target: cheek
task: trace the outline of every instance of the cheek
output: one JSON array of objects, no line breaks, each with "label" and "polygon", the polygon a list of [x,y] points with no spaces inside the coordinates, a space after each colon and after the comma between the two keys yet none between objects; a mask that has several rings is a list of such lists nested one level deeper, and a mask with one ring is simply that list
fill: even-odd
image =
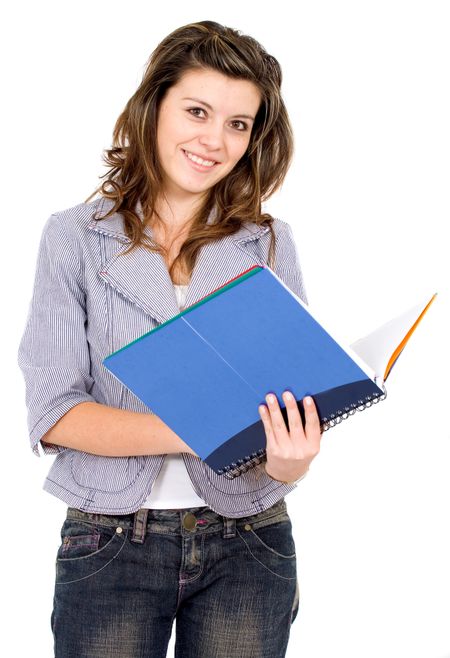
[{"label": "cheek", "polygon": [[247,151],[249,144],[249,138],[243,138],[235,143],[232,148],[231,153],[232,153],[232,157],[236,164],[242,158]]},{"label": "cheek", "polygon": [[169,116],[169,113],[162,113],[158,124],[157,139],[158,148],[162,151],[168,153],[174,150],[179,144],[183,142],[183,137],[180,122]]}]

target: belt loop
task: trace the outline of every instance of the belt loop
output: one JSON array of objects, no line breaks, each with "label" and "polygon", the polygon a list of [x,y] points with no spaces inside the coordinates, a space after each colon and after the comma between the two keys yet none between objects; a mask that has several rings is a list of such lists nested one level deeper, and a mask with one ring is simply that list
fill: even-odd
[{"label": "belt loop", "polygon": [[228,538],[232,538],[236,536],[236,520],[235,518],[223,517],[224,528],[223,531],[223,538],[227,539]]},{"label": "belt loop", "polygon": [[149,511],[149,508],[142,508],[137,511],[134,514],[133,532],[132,534],[131,541],[143,544],[145,539],[147,523],[147,519]]}]

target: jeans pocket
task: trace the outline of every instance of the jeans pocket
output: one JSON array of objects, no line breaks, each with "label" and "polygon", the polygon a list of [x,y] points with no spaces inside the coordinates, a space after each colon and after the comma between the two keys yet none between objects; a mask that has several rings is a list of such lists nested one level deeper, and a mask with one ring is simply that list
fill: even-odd
[{"label": "jeans pocket", "polygon": [[101,533],[94,528],[89,529],[79,527],[80,524],[73,525],[68,528],[66,523],[66,527],[62,533],[62,541],[58,550],[57,559],[61,560],[66,559],[74,559],[83,557],[87,557],[100,549],[100,543]]},{"label": "jeans pocket", "polygon": [[292,534],[291,521],[286,514],[281,520],[265,525],[251,524],[249,529],[255,539],[267,550],[282,558],[291,559],[296,557],[294,540]]},{"label": "jeans pocket", "polygon": [[237,533],[246,546],[249,553],[259,564],[279,577],[288,580],[296,579],[296,554],[295,543],[292,533],[292,526],[290,518],[286,512],[273,518],[246,524],[237,529]]},{"label": "jeans pocket", "polygon": [[72,583],[92,576],[108,566],[118,555],[124,546],[128,531],[118,526],[112,526],[98,525],[90,522],[66,518],[61,529],[61,542],[57,552],[56,561],[56,584],[63,584]]}]

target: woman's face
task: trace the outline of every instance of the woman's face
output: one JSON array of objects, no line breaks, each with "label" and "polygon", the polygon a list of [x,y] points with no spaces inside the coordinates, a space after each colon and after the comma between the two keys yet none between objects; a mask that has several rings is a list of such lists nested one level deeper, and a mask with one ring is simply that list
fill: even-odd
[{"label": "woman's face", "polygon": [[[214,70],[187,70],[177,84],[169,88],[160,105],[157,128],[157,146],[164,179],[164,191],[166,195],[181,200],[201,196],[231,171],[247,150],[254,121],[261,101],[259,89],[250,81],[230,78]],[[188,154],[196,156],[197,161],[191,160]]]}]

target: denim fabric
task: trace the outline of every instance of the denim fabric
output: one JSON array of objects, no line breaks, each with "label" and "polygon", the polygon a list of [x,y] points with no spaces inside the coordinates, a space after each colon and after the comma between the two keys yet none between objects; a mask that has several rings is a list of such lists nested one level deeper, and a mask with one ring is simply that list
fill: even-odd
[{"label": "denim fabric", "polygon": [[134,513],[117,516],[90,513],[69,507],[61,531],[61,543],[57,551],[54,602],[51,620],[56,658],[162,658],[166,656],[173,623],[176,618],[175,658],[282,658],[286,653],[291,625],[298,613],[299,595],[294,538],[285,500],[281,499],[267,510],[242,518],[224,517],[205,507],[164,510],[143,508]]}]

